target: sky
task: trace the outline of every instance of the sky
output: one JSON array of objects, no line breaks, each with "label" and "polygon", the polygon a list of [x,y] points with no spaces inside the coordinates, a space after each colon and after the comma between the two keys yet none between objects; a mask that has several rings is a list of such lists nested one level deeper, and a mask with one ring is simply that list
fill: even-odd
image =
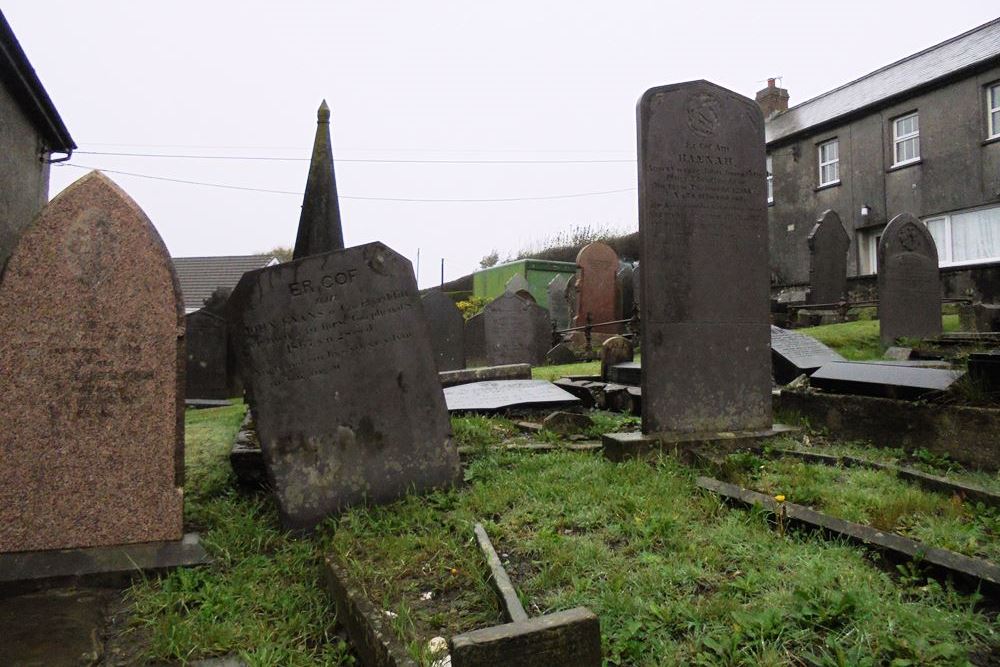
[{"label": "sky", "polygon": [[[704,78],[752,98],[769,77],[780,77],[794,105],[997,17],[994,4],[980,0],[953,0],[945,5],[917,0],[814,2],[807,0],[684,2],[629,0],[508,0],[504,2],[351,0],[326,1],[188,0],[4,0],[2,9],[79,148],[68,163],[52,168],[50,197],[93,168],[101,168],[139,203],[154,223],[173,256],[252,254],[294,243],[319,103],[325,98],[332,110],[332,138],[346,245],[380,240],[418,264],[421,288],[438,284],[442,258],[447,281],[472,272],[493,249],[503,258],[581,226],[626,231],[637,229],[635,103],[649,87]],[[138,157],[106,154],[128,153],[210,157]],[[225,189],[158,178],[233,186]]]}]

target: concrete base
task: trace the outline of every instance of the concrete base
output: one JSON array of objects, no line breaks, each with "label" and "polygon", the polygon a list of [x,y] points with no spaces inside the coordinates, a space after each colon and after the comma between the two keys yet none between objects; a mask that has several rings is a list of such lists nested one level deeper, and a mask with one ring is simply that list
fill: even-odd
[{"label": "concrete base", "polygon": [[602,663],[600,626],[597,616],[583,606],[522,621],[477,630],[451,637],[450,646],[451,663],[455,667],[486,667],[496,665],[516,665],[520,667],[597,667]]},{"label": "concrete base", "polygon": [[179,541],[156,542],[116,546],[0,554],[0,594],[7,595],[60,586],[106,587],[110,588],[125,587],[136,576],[164,572],[178,567],[200,565],[211,561],[201,544],[197,533],[188,533]]},{"label": "concrete base", "polygon": [[602,437],[604,457],[612,461],[622,461],[633,458],[665,453],[671,454],[686,459],[693,449],[707,446],[724,450],[736,449],[753,445],[759,441],[783,435],[799,432],[801,428],[780,424],[773,424],[770,429],[755,431],[699,433],[669,433],[645,434],[638,432],[606,434]]}]

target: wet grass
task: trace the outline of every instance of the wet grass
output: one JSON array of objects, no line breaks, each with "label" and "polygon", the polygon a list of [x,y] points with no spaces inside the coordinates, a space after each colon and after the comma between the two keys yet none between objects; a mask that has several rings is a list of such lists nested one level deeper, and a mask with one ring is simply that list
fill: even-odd
[{"label": "wet grass", "polygon": [[[858,321],[802,328],[797,330],[800,333],[807,334],[834,349],[848,360],[867,360],[878,359],[883,356],[879,338],[879,320],[858,320]],[[959,330],[958,315],[950,314],[942,317],[943,329],[946,332]]]}]

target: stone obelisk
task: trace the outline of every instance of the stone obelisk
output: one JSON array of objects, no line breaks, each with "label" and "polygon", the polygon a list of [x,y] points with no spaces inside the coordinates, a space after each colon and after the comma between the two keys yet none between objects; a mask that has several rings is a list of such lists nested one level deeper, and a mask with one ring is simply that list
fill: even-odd
[{"label": "stone obelisk", "polygon": [[344,242],[339,207],[330,134],[330,111],[325,99],[317,111],[317,125],[310,166],[293,254],[293,259],[344,248]]}]

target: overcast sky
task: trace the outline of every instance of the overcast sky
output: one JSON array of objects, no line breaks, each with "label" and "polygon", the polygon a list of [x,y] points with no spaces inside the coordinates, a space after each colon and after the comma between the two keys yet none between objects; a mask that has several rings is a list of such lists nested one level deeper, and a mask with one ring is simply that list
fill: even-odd
[{"label": "overcast sky", "polygon": [[[997,17],[995,4],[982,0],[793,2],[588,0],[478,2],[174,0],[3,0],[2,9],[79,147],[69,165],[52,169],[51,197],[92,167],[104,168],[148,213],[174,256],[249,254],[294,242],[302,195],[215,188],[118,174],[114,171],[299,194],[304,187],[318,104],[326,97],[332,110],[332,135],[346,244],[381,240],[415,262],[420,248],[420,286],[437,284],[441,257],[449,280],[472,271],[492,248],[504,256],[580,225],[636,229],[635,104],[644,90],[655,85],[704,78],[753,98],[769,76],[782,76],[793,105]],[[295,160],[192,159],[93,155],[87,151],[282,158]],[[388,201],[384,199],[463,200],[515,199],[519,201]],[[555,199],[536,198],[601,193]]]}]

